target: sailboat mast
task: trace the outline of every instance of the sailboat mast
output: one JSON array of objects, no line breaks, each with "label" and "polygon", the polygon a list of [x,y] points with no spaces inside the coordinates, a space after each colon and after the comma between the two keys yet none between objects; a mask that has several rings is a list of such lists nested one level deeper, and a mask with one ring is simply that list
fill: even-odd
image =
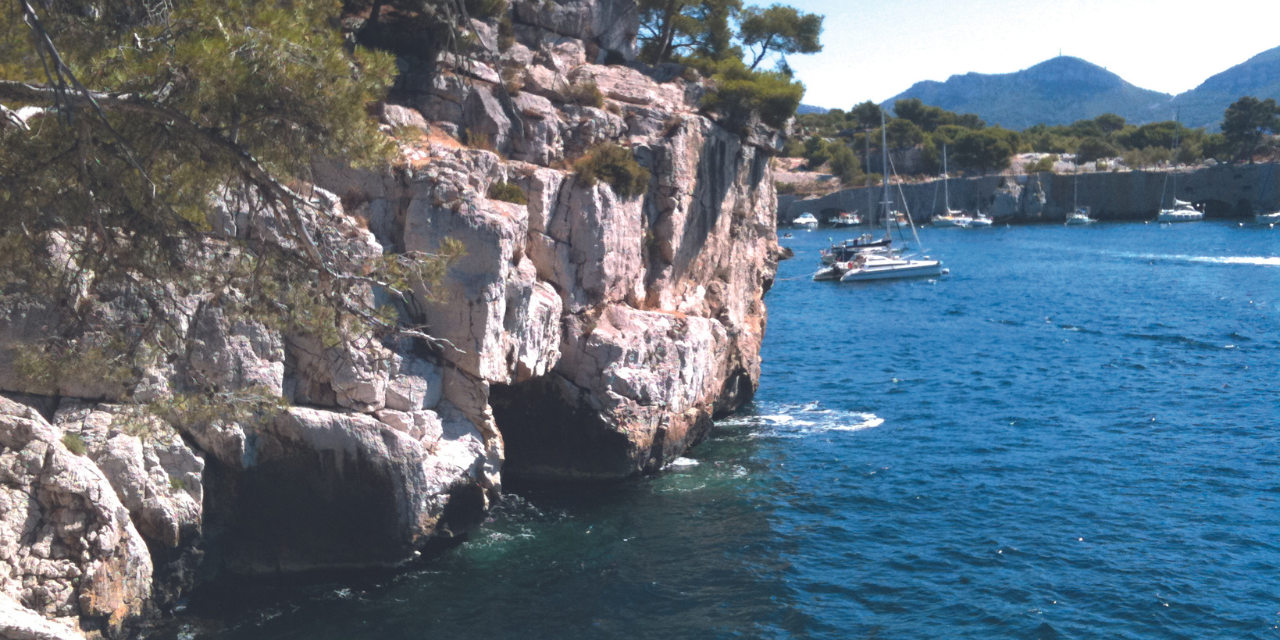
[{"label": "sailboat mast", "polygon": [[950,215],[948,178],[949,178],[947,166],[947,146],[944,141],[943,156],[943,168],[944,190],[944,204],[945,208],[944,213]]},{"label": "sailboat mast", "polygon": [[[873,221],[875,208],[873,202],[873,192],[870,191],[869,179],[866,184],[868,203],[866,207],[868,231],[873,229]],[[865,153],[865,159],[864,166],[867,174],[870,174],[870,132],[869,128],[864,131]]]},{"label": "sailboat mast", "polygon": [[881,109],[881,116],[882,124],[881,128],[882,134],[882,170],[884,216],[885,220],[886,238],[892,237],[891,216],[891,204],[889,186],[889,173],[887,149],[887,136],[884,111]]}]

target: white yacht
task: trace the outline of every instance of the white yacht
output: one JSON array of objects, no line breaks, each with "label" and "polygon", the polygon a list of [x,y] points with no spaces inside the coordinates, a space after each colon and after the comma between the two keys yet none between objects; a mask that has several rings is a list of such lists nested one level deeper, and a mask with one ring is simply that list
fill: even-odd
[{"label": "white yacht", "polygon": [[1068,226],[1088,225],[1097,221],[1090,217],[1087,209],[1081,209],[1079,208],[1067,215],[1065,223]]},{"label": "white yacht", "polygon": [[959,211],[948,210],[946,214],[932,216],[931,222],[934,227],[964,227],[969,226],[973,219]]},{"label": "white yacht", "polygon": [[862,224],[862,218],[855,212],[841,212],[831,222],[832,226],[839,227],[852,227]]},{"label": "white yacht", "polygon": [[966,227],[971,228],[989,227],[993,225],[993,220],[988,216],[983,215],[980,211],[977,211]]},{"label": "white yacht", "polygon": [[818,220],[811,213],[804,213],[793,220],[793,226],[812,230],[817,228],[819,224]]},{"label": "white yacht", "polygon": [[1199,221],[1204,219],[1204,213],[1194,208],[1190,202],[1179,200],[1174,198],[1174,208],[1170,209],[1161,209],[1157,217],[1158,222],[1180,222]]},{"label": "white yacht", "polygon": [[1258,224],[1275,224],[1280,223],[1280,211],[1270,213],[1261,213],[1255,215],[1255,222]]},{"label": "white yacht", "polygon": [[940,261],[903,258],[877,254],[862,254],[850,262],[842,263],[845,272],[838,278],[842,282],[911,278],[916,277],[935,277],[947,272],[942,267]]}]

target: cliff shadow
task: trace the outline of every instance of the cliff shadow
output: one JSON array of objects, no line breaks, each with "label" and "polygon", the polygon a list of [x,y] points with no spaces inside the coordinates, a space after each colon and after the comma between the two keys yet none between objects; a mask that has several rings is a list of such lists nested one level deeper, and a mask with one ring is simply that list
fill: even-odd
[{"label": "cliff shadow", "polygon": [[490,402],[496,423],[503,438],[506,456],[503,467],[504,486],[609,480],[621,480],[635,473],[629,452],[633,446],[625,434],[608,425],[589,404],[581,391],[558,374],[553,373],[529,381],[507,385],[495,384],[490,388]]}]

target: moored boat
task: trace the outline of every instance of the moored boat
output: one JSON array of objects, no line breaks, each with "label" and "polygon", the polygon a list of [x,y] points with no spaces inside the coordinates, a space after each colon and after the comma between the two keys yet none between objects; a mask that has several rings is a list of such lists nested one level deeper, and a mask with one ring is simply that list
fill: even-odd
[{"label": "moored boat", "polygon": [[793,226],[812,230],[817,228],[819,223],[816,217],[809,213],[804,213],[794,219]]},{"label": "moored boat", "polygon": [[966,227],[972,222],[972,218],[959,211],[948,210],[946,214],[932,216],[931,222],[934,227]]},{"label": "moored boat", "polygon": [[1157,218],[1157,222],[1186,222],[1203,220],[1204,213],[1194,208],[1190,202],[1179,200],[1175,198],[1174,201],[1175,207],[1171,209],[1161,209]]},{"label": "moored boat", "polygon": [[1258,224],[1275,224],[1280,223],[1280,211],[1271,213],[1259,214],[1255,214],[1255,222]]},{"label": "moored boat", "polygon": [[895,257],[873,254],[863,254],[851,262],[843,263],[845,270],[839,279],[843,282],[922,277],[934,277],[942,275],[945,271],[938,260],[923,260]]},{"label": "moored boat", "polygon": [[1096,221],[1090,217],[1087,210],[1083,209],[1077,209],[1068,215],[1065,221],[1065,225],[1070,226],[1088,225]]},{"label": "moored boat", "polygon": [[855,212],[842,212],[833,219],[832,220],[831,224],[836,227],[850,227],[862,224],[862,218]]},{"label": "moored boat", "polygon": [[891,239],[886,237],[878,240],[874,239],[871,233],[867,233],[854,239],[842,241],[838,244],[832,244],[829,249],[820,250],[821,261],[825,265],[830,265],[839,262],[845,262],[851,260],[859,253],[870,250],[887,250],[891,244]]},{"label": "moored boat", "polygon": [[983,215],[979,210],[973,217],[966,227],[973,228],[989,227],[993,225],[993,220],[988,216]]}]

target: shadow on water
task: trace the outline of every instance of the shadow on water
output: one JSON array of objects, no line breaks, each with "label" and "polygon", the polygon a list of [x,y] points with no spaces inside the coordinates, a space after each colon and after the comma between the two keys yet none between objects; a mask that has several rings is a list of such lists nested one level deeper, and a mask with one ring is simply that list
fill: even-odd
[{"label": "shadow on water", "polygon": [[691,457],[678,460],[657,476],[607,486],[531,485],[515,487],[495,508],[489,520],[462,545],[400,571],[311,577],[305,580],[264,584],[226,583],[198,594],[190,608],[151,637],[194,639],[481,637],[494,638],[807,638],[815,623],[793,606],[784,551],[793,543],[773,531],[770,481],[751,439],[719,431]]}]

